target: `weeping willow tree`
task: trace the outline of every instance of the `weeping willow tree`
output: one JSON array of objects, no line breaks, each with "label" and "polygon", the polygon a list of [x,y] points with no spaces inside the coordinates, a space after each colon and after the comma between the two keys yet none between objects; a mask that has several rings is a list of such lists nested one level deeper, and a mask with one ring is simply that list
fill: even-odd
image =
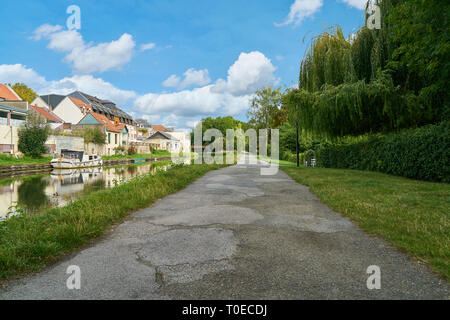
[{"label": "weeping willow tree", "polygon": [[311,92],[320,91],[324,85],[338,85],[345,82],[351,82],[355,80],[351,53],[351,44],[345,38],[341,27],[336,27],[323,33],[312,41],[311,47],[305,58],[301,63],[299,81],[299,88]]},{"label": "weeping willow tree", "polygon": [[399,64],[398,59],[400,38],[393,36],[400,24],[408,23],[404,15],[400,15],[403,20],[393,19],[405,2],[397,0],[390,0],[374,1],[381,9],[381,29],[370,30],[363,26],[357,33],[346,39],[340,27],[335,27],[314,38],[309,49],[301,63],[298,89],[288,91],[283,101],[289,111],[290,119],[298,119],[304,130],[316,134],[329,137],[391,131],[410,127],[414,127],[439,120],[438,112],[429,112],[433,107],[426,98],[407,83],[414,79],[414,74],[405,69],[405,65]]}]

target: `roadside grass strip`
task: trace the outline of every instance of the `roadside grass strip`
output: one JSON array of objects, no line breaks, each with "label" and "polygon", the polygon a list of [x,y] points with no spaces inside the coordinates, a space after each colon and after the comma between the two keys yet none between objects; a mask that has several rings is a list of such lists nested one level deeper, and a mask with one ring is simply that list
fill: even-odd
[{"label": "roadside grass strip", "polygon": [[450,184],[419,181],[375,172],[337,169],[311,168],[303,167],[299,168],[290,165],[279,167],[296,181],[309,187],[312,192],[318,196],[320,200],[336,211],[349,218],[371,235],[380,236],[396,247],[406,252],[420,261],[428,263],[435,272],[450,281]]}]

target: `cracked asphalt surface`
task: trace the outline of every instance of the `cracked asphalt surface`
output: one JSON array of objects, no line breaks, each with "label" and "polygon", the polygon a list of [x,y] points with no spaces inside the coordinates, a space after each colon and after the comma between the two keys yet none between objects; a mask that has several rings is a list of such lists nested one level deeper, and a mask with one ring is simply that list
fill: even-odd
[{"label": "cracked asphalt surface", "polygon": [[[259,169],[268,164],[260,161],[252,166],[241,161],[238,165],[211,172],[186,188],[159,201],[153,206],[134,213],[130,219],[116,227],[100,240],[39,273],[8,282],[6,288],[0,289],[0,299],[449,299],[449,284],[429,271],[428,267],[409,258],[378,238],[370,237],[348,220],[321,203],[306,187],[298,184],[281,171],[272,176],[262,176]],[[371,264],[381,267],[381,290],[368,290],[366,284],[369,275],[365,271]],[[66,271],[71,264],[81,268],[81,290],[69,290],[66,286],[68,275]]]}]

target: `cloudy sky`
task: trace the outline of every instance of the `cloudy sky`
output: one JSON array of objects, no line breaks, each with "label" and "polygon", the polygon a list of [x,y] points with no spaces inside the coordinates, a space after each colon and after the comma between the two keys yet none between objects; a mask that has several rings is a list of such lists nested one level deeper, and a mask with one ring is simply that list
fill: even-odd
[{"label": "cloudy sky", "polygon": [[[134,116],[147,118],[152,123],[188,128],[203,117],[231,115],[244,121],[253,91],[270,84],[289,87],[297,83],[299,64],[311,38],[331,26],[340,24],[346,34],[351,34],[364,23],[363,14],[365,0],[154,0],[114,0],[110,1],[74,0],[69,1],[59,0],[38,1],[32,0],[17,0],[4,2],[0,14],[0,83],[24,82],[40,94],[56,93],[65,94],[78,90],[115,101],[120,107]],[[67,7],[77,5],[82,13],[80,29],[69,29]]]}]

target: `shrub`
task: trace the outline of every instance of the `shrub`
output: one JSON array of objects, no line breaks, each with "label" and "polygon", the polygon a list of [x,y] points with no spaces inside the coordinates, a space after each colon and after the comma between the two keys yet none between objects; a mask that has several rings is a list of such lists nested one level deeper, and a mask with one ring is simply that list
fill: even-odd
[{"label": "shrub", "polygon": [[122,145],[117,147],[116,147],[113,149],[115,153],[115,155],[120,155],[124,154],[125,150],[126,150],[124,146]]},{"label": "shrub", "polygon": [[322,145],[317,153],[317,166],[332,168],[343,168],[376,171],[422,180],[450,182],[450,121],[446,121],[438,125],[430,125],[416,129],[411,129],[395,134],[369,136],[362,141]]},{"label": "shrub", "polygon": [[97,145],[104,145],[106,142],[106,133],[102,130],[98,128],[86,128],[81,133],[83,137],[86,144],[91,143],[93,143]]},{"label": "shrub", "polygon": [[18,146],[20,151],[24,153],[25,155],[30,156],[34,158],[40,157],[40,155],[47,152],[47,148],[45,147],[45,143],[47,139],[48,135],[48,127],[30,126],[19,131],[18,135],[19,137],[19,141]]},{"label": "shrub", "polygon": [[128,155],[133,155],[137,153],[136,148],[134,146],[130,146],[127,151],[128,153]]}]

